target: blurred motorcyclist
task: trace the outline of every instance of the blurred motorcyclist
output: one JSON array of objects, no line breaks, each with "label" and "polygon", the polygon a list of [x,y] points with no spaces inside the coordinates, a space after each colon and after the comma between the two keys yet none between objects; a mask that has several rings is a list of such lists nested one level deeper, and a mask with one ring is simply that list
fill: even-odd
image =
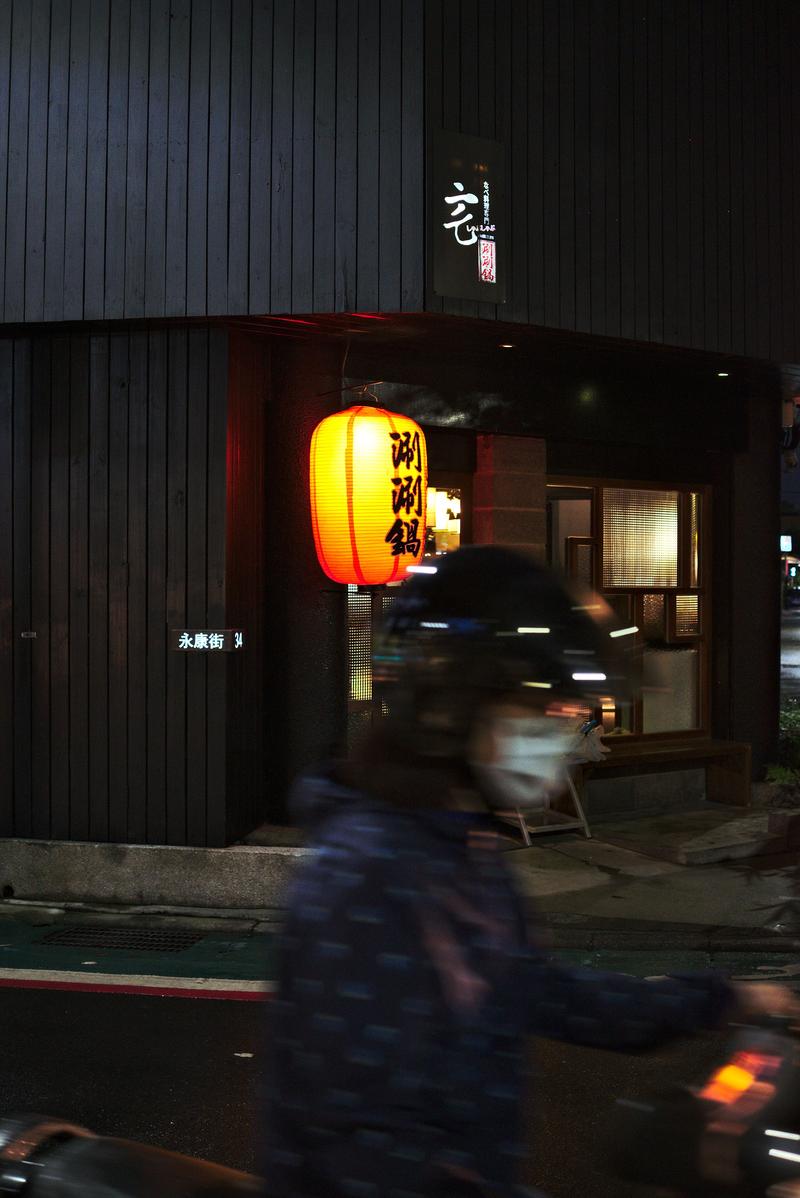
[{"label": "blurred motorcyclist", "polygon": [[622,685],[607,662],[608,630],[549,572],[522,555],[499,547],[468,547],[437,560],[436,573],[415,575],[394,601],[374,663],[374,682],[386,705],[386,716],[355,758],[300,780],[293,799],[294,816],[308,827],[312,853],[294,880],[280,953],[277,994],[271,1006],[271,1049],[265,1169],[267,1192],[274,1198],[446,1198],[521,1195],[516,1180],[521,1156],[519,1107],[528,1032],[589,1045],[633,1049],[719,1023],[747,1009],[794,1010],[792,994],[774,987],[735,988],[711,973],[646,980],[555,964],[537,946],[528,911],[515,892],[493,812],[536,807],[556,781],[574,741],[577,708]]}]

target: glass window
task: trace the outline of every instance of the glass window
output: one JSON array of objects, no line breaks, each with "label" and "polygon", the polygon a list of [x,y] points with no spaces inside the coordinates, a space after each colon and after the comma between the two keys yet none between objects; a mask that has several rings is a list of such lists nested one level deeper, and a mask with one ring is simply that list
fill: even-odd
[{"label": "glass window", "polygon": [[702,497],[699,493],[691,492],[689,498],[689,554],[690,558],[689,565],[689,586],[698,588],[700,576],[700,530],[702,514]]},{"label": "glass window", "polygon": [[427,524],[425,550],[426,556],[440,555],[458,548],[462,538],[462,488],[445,488],[429,485],[427,493]]},{"label": "glass window", "polygon": [[591,545],[586,544],[592,533],[592,517],[593,491],[588,488],[577,488],[549,486],[547,490],[547,501],[549,540],[549,550],[548,559],[553,566],[562,571],[581,577],[591,569]]},{"label": "glass window", "polygon": [[[698,490],[592,485],[577,483],[548,485],[549,560],[577,581],[591,581],[614,609],[619,624],[628,629],[629,641],[619,641],[635,702],[617,704],[613,695],[602,697],[595,713],[606,733],[663,734],[698,730],[704,725],[704,664],[708,650],[703,631],[703,604],[708,600],[703,590],[703,494]],[[598,520],[593,509],[599,498]]]},{"label": "glass window", "polygon": [[642,731],[646,734],[692,730],[698,727],[698,685],[699,655],[697,648],[645,647],[642,654]]},{"label": "glass window", "polygon": [[602,585],[609,588],[672,587],[678,586],[678,492],[624,488],[603,488],[603,550]]},{"label": "glass window", "polygon": [[665,597],[663,593],[642,595],[642,608],[641,631],[644,641],[663,641],[666,637],[666,621],[665,614],[666,610]]}]

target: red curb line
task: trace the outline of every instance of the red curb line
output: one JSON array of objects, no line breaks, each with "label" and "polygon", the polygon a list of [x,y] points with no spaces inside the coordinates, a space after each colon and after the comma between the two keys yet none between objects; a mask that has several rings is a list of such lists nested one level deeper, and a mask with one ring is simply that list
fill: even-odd
[{"label": "red curb line", "polygon": [[115,994],[165,997],[243,1001],[265,1001],[272,996],[268,991],[259,992],[249,991],[200,989],[127,985],[121,984],[78,982],[21,978],[0,978],[0,987],[11,988],[26,988],[111,993]]}]

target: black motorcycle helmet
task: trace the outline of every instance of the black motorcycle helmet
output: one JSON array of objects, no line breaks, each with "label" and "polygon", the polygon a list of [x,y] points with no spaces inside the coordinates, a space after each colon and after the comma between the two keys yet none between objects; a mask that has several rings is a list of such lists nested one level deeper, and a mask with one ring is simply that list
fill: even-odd
[{"label": "black motorcycle helmet", "polygon": [[409,762],[464,762],[481,709],[496,698],[539,698],[543,707],[552,700],[570,700],[591,709],[602,696],[613,695],[618,702],[625,689],[625,664],[614,660],[611,611],[601,598],[576,595],[557,574],[523,554],[501,546],[469,546],[438,558],[404,584],[387,615],[373,658],[373,685],[385,708],[384,735]]}]

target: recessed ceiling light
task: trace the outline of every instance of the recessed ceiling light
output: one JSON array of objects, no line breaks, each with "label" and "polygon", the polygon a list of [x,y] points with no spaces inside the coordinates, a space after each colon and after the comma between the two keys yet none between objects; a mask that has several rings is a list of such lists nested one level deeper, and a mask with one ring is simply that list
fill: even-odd
[{"label": "recessed ceiling light", "polygon": [[729,373],[727,372],[717,372],[717,377],[722,378],[729,377]]},{"label": "recessed ceiling light", "polygon": [[500,343],[498,347],[506,349],[514,348],[514,345],[510,343]]}]

